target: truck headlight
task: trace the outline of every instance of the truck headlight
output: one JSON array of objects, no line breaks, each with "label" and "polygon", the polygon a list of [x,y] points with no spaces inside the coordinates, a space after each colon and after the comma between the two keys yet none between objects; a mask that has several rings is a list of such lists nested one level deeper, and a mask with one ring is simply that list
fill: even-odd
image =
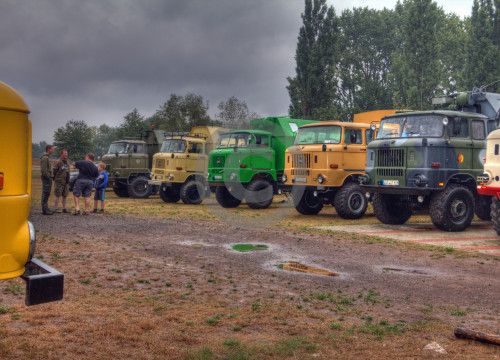
[{"label": "truck headlight", "polygon": [[174,176],[172,176],[174,175],[170,173],[168,176],[168,180],[172,180]]},{"label": "truck headlight", "polygon": [[283,174],[282,179],[283,182],[287,182],[287,175],[285,174]]},{"label": "truck headlight", "polygon": [[237,176],[235,173],[231,173],[230,178],[230,180],[235,180]]},{"label": "truck headlight", "polygon": [[325,180],[325,179],[323,175],[319,175],[317,179],[318,183],[322,184]]},{"label": "truck headlight", "polygon": [[478,176],[477,180],[485,185],[489,184],[492,180],[492,178],[488,172],[484,173],[479,176]]},{"label": "truck headlight", "polygon": [[28,262],[29,260],[30,262],[34,255],[36,247],[36,231],[33,224],[29,221],[28,220],[29,236],[30,241],[29,246],[29,251]]}]

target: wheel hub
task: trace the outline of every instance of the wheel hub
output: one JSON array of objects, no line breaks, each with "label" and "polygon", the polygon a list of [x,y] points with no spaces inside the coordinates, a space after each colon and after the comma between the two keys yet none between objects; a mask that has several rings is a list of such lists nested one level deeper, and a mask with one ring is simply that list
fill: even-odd
[{"label": "wheel hub", "polygon": [[454,218],[456,218],[464,216],[466,214],[467,206],[462,200],[458,199],[457,199],[453,201],[451,205],[451,213]]}]

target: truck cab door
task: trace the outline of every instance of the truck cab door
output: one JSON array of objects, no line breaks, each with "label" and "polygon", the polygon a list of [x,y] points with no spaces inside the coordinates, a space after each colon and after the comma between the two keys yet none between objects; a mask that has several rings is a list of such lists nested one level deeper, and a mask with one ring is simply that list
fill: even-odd
[{"label": "truck cab door", "polygon": [[483,172],[482,170],[484,166],[484,159],[486,156],[486,144],[487,130],[485,126],[485,122],[481,120],[472,120],[471,126],[472,144],[473,142],[472,159],[473,163],[472,164],[476,177],[482,174]]},{"label": "truck cab door", "polygon": [[186,161],[186,171],[189,173],[194,173],[203,174],[207,168],[208,156],[202,152],[204,152],[204,148],[203,143],[189,142],[187,146]]},{"label": "truck cab door", "polygon": [[364,172],[366,165],[366,157],[367,149],[366,142],[363,137],[363,129],[344,128],[343,147],[343,167],[344,171],[360,171]]},{"label": "truck cab door", "polygon": [[469,121],[465,118],[453,118],[448,126],[448,134],[451,140],[450,146],[447,153],[447,164],[446,168],[451,169],[449,170],[457,169],[465,172],[472,173],[473,159],[472,155],[474,145],[469,132]]},{"label": "truck cab door", "polygon": [[270,137],[266,135],[255,135],[251,145],[251,151],[250,149],[251,159],[251,168],[256,171],[265,170],[269,171],[274,169],[274,152],[272,148],[271,149]]}]

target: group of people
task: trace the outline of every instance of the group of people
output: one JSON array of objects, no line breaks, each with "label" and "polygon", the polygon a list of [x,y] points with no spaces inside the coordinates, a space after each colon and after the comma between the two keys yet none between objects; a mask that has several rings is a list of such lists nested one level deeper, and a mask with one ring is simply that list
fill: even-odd
[{"label": "group of people", "polygon": [[[40,164],[42,183],[42,195],[41,199],[42,211],[43,215],[52,215],[55,213],[70,213],[66,205],[66,200],[69,195],[70,181],[70,165],[68,161],[68,152],[64,149],[61,150],[59,159],[53,166],[49,156],[53,154],[55,149],[53,145],[47,144],[45,153],[40,158]],[[105,170],[106,164],[100,163],[97,167],[94,163],[94,154],[88,153],[85,158],[85,160],[77,161],[72,164],[79,172],[72,190],[75,204],[74,215],[88,215],[90,208],[90,199],[93,187],[95,187],[94,198],[94,206],[93,213],[104,213],[105,199],[105,190],[108,183],[108,176]],[[54,183],[54,193],[55,197],[54,210],[51,210],[48,205],[48,200],[51,194],[53,181]],[[80,197],[83,197],[85,203],[83,214],[80,210]],[[62,210],[59,209],[59,201],[61,197]],[[100,210],[97,208],[100,201]]]}]

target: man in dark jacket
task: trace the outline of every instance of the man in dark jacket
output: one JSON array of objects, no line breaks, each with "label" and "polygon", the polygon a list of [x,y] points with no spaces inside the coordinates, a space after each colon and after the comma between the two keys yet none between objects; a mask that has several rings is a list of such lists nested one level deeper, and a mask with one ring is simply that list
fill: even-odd
[{"label": "man in dark jacket", "polygon": [[41,206],[42,204],[42,213],[45,215],[53,215],[53,211],[50,210],[48,204],[48,200],[50,196],[52,186],[52,182],[53,172],[52,165],[49,158],[54,151],[54,146],[47,143],[46,147],[46,151],[40,158],[40,164],[42,184],[43,188],[42,189]]},{"label": "man in dark jacket", "polygon": [[54,193],[55,197],[54,208],[54,212],[57,213],[61,212],[61,210],[58,208],[59,204],[59,198],[62,197],[62,212],[64,213],[69,213],[66,207],[66,199],[69,193],[70,167],[67,158],[68,158],[68,154],[67,150],[63,149],[60,153],[60,159],[56,163],[53,168],[54,172]]},{"label": "man in dark jacket", "polygon": [[93,162],[94,158],[93,153],[88,153],[85,159],[86,160],[74,162],[73,166],[80,170],[74,186],[73,192],[75,204],[75,209],[73,213],[75,215],[80,215],[79,202],[79,197],[83,196],[85,200],[85,211],[83,212],[84,216],[89,214],[90,198],[91,196],[94,179],[98,177],[99,175],[97,168]]}]

